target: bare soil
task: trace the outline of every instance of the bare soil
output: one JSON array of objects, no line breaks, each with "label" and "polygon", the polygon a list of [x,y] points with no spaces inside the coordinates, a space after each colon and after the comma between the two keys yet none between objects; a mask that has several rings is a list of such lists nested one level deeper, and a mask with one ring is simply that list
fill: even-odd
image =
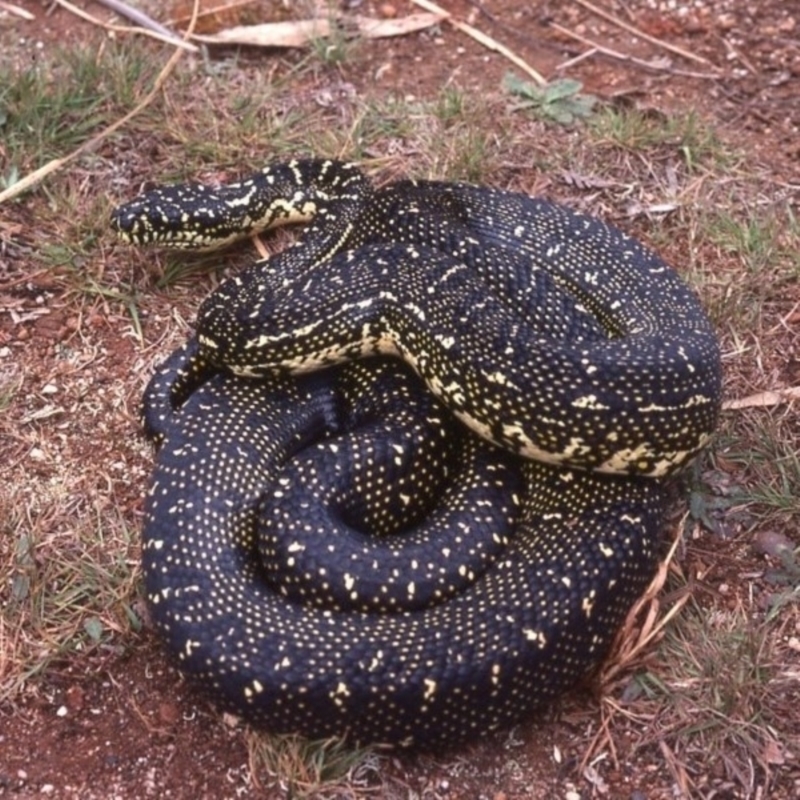
[{"label": "bare soil", "polygon": [[[658,45],[632,36],[577,3],[441,0],[444,7],[507,45],[544,75],[553,76],[558,65],[587,51],[587,46],[552,28],[551,21],[639,62],[601,54],[575,61],[568,71],[596,95],[666,112],[696,107],[765,170],[797,185],[800,176],[800,6],[784,0],[697,2],[681,13],[667,0],[637,0],[603,5],[661,42],[678,46],[707,62],[671,56]],[[112,649],[65,657],[20,701],[0,709],[0,797],[233,798],[286,796],[262,771],[260,787],[254,783],[242,728],[221,716],[182,681],[146,628]],[[150,456],[147,446],[134,438],[138,398],[155,360],[181,338],[180,330],[142,351],[133,336],[119,335],[130,323],[108,304],[76,309],[42,273],[29,282],[31,265],[22,259],[5,263],[0,288],[16,313],[0,315],[0,344],[25,361],[27,375],[37,377],[39,395],[26,401],[38,413],[46,386],[70,386],[69,395],[53,397],[55,405],[84,408],[76,425],[57,415],[51,425],[42,424],[37,457],[31,460],[32,441],[24,437],[4,442],[2,459],[13,466],[13,475],[51,475],[64,447],[73,458],[109,465],[101,480],[76,477],[70,490],[87,515],[112,505],[137,530]],[[598,724],[596,699],[582,689],[536,721],[455,754],[386,758],[379,774],[365,774],[378,796],[434,798],[624,798],[634,800],[675,797],[677,780],[658,738],[647,737],[647,719],[619,727],[613,751],[581,773],[577,767]],[[360,43],[355,56],[337,67],[340,77],[362,94],[396,92],[430,98],[451,81],[468,92],[497,93],[508,64],[501,57],[444,23],[438,32]],[[750,549],[705,532],[681,554],[686,574],[701,575],[699,593],[736,598],[753,585],[741,577],[760,567]],[[17,0],[36,20],[4,17],[18,43],[20,58],[30,58],[57,42],[80,46],[95,30],[62,8],[47,9],[33,0]],[[775,762],[764,798],[800,797],[800,768]],[[0,215],[0,234],[36,224],[22,210]],[[415,9],[400,1],[393,4],[362,3],[361,13],[405,13]],[[270,69],[274,54],[250,52],[244,55]],[[707,797],[743,796],[723,786]],[[155,306],[162,319],[169,320],[168,299]],[[62,359],[65,341],[78,355],[69,362]],[[52,313],[37,315],[45,296]],[[85,332],[79,341],[70,338],[78,326]],[[98,5],[88,4],[100,17],[109,18]],[[712,782],[717,765],[706,764]],[[659,58],[655,69],[640,65]],[[128,558],[138,557],[134,540]],[[347,798],[347,789],[331,792]]]}]

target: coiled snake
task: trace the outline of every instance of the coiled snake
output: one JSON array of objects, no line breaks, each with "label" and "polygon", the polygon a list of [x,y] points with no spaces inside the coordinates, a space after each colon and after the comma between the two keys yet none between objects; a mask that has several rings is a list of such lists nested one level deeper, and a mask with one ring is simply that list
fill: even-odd
[{"label": "coiled snake", "polygon": [[160,445],[149,496],[143,550],[147,593],[156,625],[185,672],[200,680],[223,706],[274,730],[413,746],[451,743],[515,721],[571,685],[603,657],[623,616],[651,577],[664,505],[663,477],[674,473],[708,443],[719,411],[721,375],[717,338],[694,295],[655,254],[602,221],[524,195],[455,183],[400,181],[377,192],[352,164],[313,160],[269,166],[249,179],[217,189],[194,185],[160,188],[114,211],[113,226],[129,242],[208,247],[277,224],[312,220],[297,244],[225,281],[200,307],[196,336],[166,361],[145,392],[145,426]]}]

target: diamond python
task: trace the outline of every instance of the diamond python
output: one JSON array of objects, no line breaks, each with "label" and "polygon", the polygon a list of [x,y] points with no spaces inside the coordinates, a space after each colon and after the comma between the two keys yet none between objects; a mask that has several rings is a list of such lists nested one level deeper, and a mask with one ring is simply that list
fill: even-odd
[{"label": "diamond python", "polygon": [[216,188],[195,184],[158,188],[115,210],[111,224],[127,242],[209,248],[282,224],[309,222],[296,244],[228,279],[203,302],[195,335],[160,367],[144,394],[145,429],[160,445],[148,499],[142,545],[146,590],[156,626],[183,670],[207,688],[222,706],[272,730],[414,746],[450,744],[514,722],[576,682],[602,659],[623,616],[651,578],[665,502],[664,480],[686,464],[709,442],[720,409],[721,369],[716,335],[695,296],[663,261],[636,241],[597,219],[525,195],[457,183],[400,181],[376,191],[356,166],[336,161],[308,160],[271,165],[243,181]]}]

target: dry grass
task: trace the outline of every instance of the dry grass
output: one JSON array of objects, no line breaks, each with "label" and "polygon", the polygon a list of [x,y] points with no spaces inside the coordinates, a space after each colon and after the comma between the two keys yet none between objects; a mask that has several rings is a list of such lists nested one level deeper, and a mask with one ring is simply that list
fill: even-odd
[{"label": "dry grass", "polygon": [[594,760],[609,758],[618,770],[622,762],[615,742],[623,736],[633,741],[625,755],[658,751],[683,797],[712,796],[722,788],[735,789],[755,798],[771,781],[776,770],[790,762],[800,741],[796,731],[786,725],[798,696],[798,670],[792,666],[800,646],[790,632],[798,630],[800,614],[796,606],[799,574],[791,557],[793,584],[771,600],[771,607],[780,607],[783,613],[767,614],[753,620],[752,607],[738,596],[733,606],[700,606],[687,576],[673,559],[682,536],[678,534],[650,586],[631,611],[598,677],[602,719],[583,756],[580,769],[586,774]]},{"label": "dry grass", "polygon": [[[722,334],[728,396],[741,396],[798,382],[796,328],[800,306],[800,230],[778,180],[742,156],[696,114],[669,117],[607,108],[580,129],[554,129],[496,97],[487,100],[450,86],[428,100],[359,96],[335,77],[318,74],[348,52],[324,51],[315,62],[269,75],[225,61],[178,74],[160,101],[102,148],[2,211],[0,262],[0,436],[4,457],[0,486],[0,705],[8,710],[37,692],[43,675],[64,659],[102,660],[135,644],[139,627],[137,529],[150,452],[135,436],[137,398],[155,360],[183,337],[200,297],[244,257],[181,257],[123,252],[111,241],[104,224],[112,203],[134,194],[144,181],[227,177],[274,158],[306,153],[360,159],[380,182],[404,175],[474,180],[540,192],[610,218],[656,245],[696,285]],[[797,687],[798,576],[789,569],[783,586],[769,586],[763,557],[752,554],[748,544],[759,530],[797,531],[800,431],[795,407],[755,408],[724,415],[716,454],[691,476],[686,490],[693,516],[679,528],[678,552],[637,609],[602,677],[601,721],[583,739],[583,777],[603,763],[648,758],[660,764],[686,797],[730,790],[754,798],[800,750]],[[7,182],[75,145],[133,105],[153,77],[150,60],[139,46],[106,44],[102,50],[78,51],[59,64],[60,80],[13,70],[0,76],[0,97],[13,114],[4,129],[2,178]],[[248,737],[254,779],[308,796],[347,787],[350,796],[366,796],[381,780],[372,754],[348,754],[337,745],[268,740]],[[724,552],[743,555],[747,573],[733,560],[715,564],[698,543],[717,540],[702,525],[725,533]],[[80,125],[54,124],[79,115]]]},{"label": "dry grass", "polygon": [[385,796],[386,786],[381,774],[381,758],[375,751],[368,749],[354,749],[340,739],[310,741],[297,736],[280,736],[266,737],[250,731],[246,734],[249,756],[249,766],[256,788],[280,793],[298,800],[346,797],[356,799]]}]

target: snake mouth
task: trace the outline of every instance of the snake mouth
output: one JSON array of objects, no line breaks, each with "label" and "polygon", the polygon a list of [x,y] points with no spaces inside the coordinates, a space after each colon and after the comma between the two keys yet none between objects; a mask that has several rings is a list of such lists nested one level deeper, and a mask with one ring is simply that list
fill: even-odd
[{"label": "snake mouth", "polygon": [[140,245],[149,243],[150,239],[145,221],[140,215],[130,210],[130,204],[114,208],[111,214],[109,223],[111,228],[121,240],[129,244]]}]

